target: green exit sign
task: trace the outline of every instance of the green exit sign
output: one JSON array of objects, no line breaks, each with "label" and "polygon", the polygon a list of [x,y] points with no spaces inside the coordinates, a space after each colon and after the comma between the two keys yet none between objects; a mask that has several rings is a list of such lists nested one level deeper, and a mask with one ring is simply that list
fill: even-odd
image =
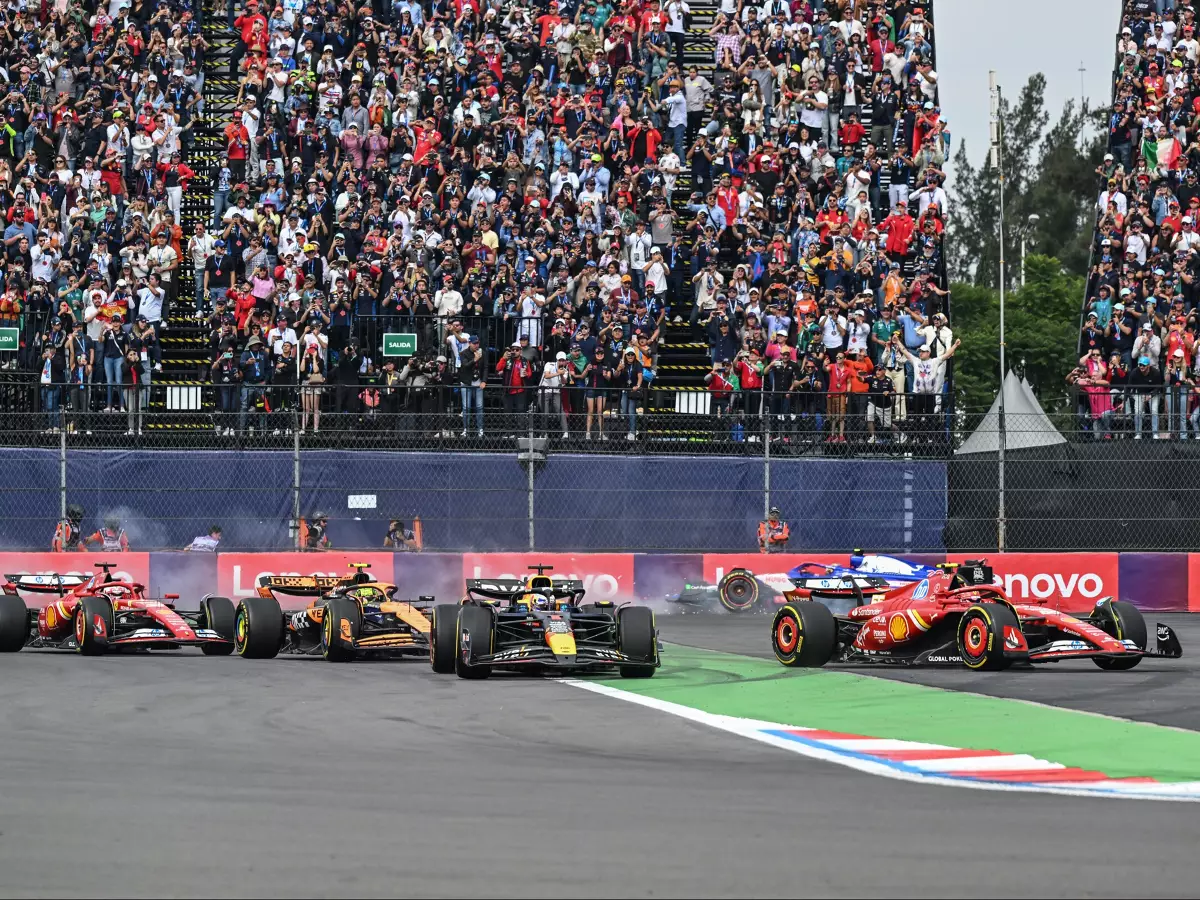
[{"label": "green exit sign", "polygon": [[16,328],[0,328],[0,351],[17,351],[19,348],[19,330]]},{"label": "green exit sign", "polygon": [[411,356],[416,352],[417,344],[417,338],[416,334],[400,333],[388,333],[383,335],[383,357],[400,357]]}]

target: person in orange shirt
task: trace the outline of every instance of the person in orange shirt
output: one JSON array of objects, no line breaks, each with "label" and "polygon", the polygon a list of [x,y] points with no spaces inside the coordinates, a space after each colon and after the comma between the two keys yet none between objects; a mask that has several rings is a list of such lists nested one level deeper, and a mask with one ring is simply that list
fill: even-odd
[{"label": "person in orange shirt", "polygon": [[848,414],[851,418],[851,428],[853,435],[859,431],[865,412],[869,381],[873,374],[874,368],[867,354],[861,353],[856,349],[849,349],[846,366],[851,372]]},{"label": "person in orange shirt", "polygon": [[780,510],[776,507],[772,507],[769,511],[767,520],[760,522],[758,529],[758,542],[761,553],[777,553],[784,552],[790,535],[789,528],[786,522],[782,520]]}]

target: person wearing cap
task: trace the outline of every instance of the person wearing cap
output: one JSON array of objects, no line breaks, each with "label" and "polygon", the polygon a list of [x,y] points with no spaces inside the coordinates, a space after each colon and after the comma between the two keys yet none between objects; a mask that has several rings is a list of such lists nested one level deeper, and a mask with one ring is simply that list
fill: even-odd
[{"label": "person wearing cap", "polygon": [[1159,433],[1159,409],[1158,398],[1163,386],[1163,379],[1153,359],[1146,355],[1135,355],[1136,367],[1129,372],[1127,380],[1127,389],[1133,401],[1134,415],[1134,438],[1138,440],[1143,438],[1145,418],[1148,411],[1150,418],[1150,434],[1156,438]]},{"label": "person wearing cap", "polygon": [[463,427],[460,436],[466,438],[471,427],[472,412],[474,416],[476,435],[481,438],[484,436],[484,384],[486,377],[486,365],[479,334],[457,333],[447,339],[448,343],[453,339],[458,343],[456,376],[462,400]]},{"label": "person wearing cap", "polygon": [[938,389],[944,377],[942,371],[946,361],[952,358],[961,342],[957,340],[938,356],[933,356],[929,344],[922,344],[916,356],[903,345],[900,334],[893,336],[893,342],[913,367],[913,386],[910,411],[916,420],[917,442],[933,443],[940,430],[936,428],[934,418],[939,400]]},{"label": "person wearing cap", "polygon": [[549,360],[545,363],[538,387],[538,402],[541,412],[542,430],[548,434],[552,423],[561,426],[561,437],[565,440],[569,438],[568,420],[562,394],[572,386],[574,370],[568,360],[567,353],[560,350],[555,355],[554,361]]},{"label": "person wearing cap", "polygon": [[[522,352],[527,345],[516,339],[503,354],[496,366],[496,372],[501,376],[503,404],[506,420],[505,428],[515,432],[520,430],[518,416],[526,412],[529,403],[528,390],[532,383],[533,376],[533,368]],[[525,335],[526,342],[529,337]]]},{"label": "person wearing cap", "polygon": [[[241,385],[240,408],[238,422],[238,435],[246,434],[246,422],[247,416],[252,407],[257,407],[262,400],[268,378],[269,364],[260,336],[253,335],[249,339],[241,355],[239,365]],[[266,432],[266,409],[265,404],[259,413],[259,422],[260,430]]]}]

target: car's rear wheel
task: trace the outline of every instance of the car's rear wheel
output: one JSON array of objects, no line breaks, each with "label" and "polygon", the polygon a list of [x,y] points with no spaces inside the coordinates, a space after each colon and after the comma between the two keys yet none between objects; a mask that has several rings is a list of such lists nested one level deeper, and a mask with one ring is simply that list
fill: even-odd
[{"label": "car's rear wheel", "polygon": [[455,604],[438,604],[432,611],[429,636],[430,646],[430,662],[432,670],[439,674],[449,674],[455,671],[457,620],[460,607]]},{"label": "car's rear wheel", "polygon": [[[1131,640],[1138,647],[1144,650],[1147,646],[1148,634],[1144,618],[1138,609],[1132,604],[1125,601],[1111,600],[1106,603],[1098,605],[1093,613],[1093,620],[1099,628],[1118,640]],[[1143,658],[1140,654],[1127,657],[1103,658],[1093,658],[1093,662],[1102,669],[1112,671],[1129,670],[1138,665]]]},{"label": "car's rear wheel", "polygon": [[324,607],[322,627],[322,655],[329,662],[348,662],[354,660],[357,655],[356,643],[360,632],[362,619],[362,609],[357,601],[342,597],[329,598]]},{"label": "car's rear wheel", "polygon": [[19,596],[0,594],[0,653],[20,651],[28,641],[30,634],[30,620],[28,608]]},{"label": "car's rear wheel", "polygon": [[268,659],[277,656],[284,639],[284,617],[278,601],[272,598],[253,596],[242,599],[237,608],[234,633],[236,652],[242,657],[250,659]]},{"label": "car's rear wheel", "polygon": [[1008,606],[998,603],[979,603],[971,607],[962,615],[957,632],[957,640],[960,658],[968,668],[984,671],[998,671],[1008,668],[1012,661],[1005,653],[1004,628],[1008,626],[1020,630],[1020,625],[1016,615]]},{"label": "car's rear wheel", "polygon": [[76,608],[74,625],[77,652],[83,655],[100,655],[107,651],[109,637],[113,634],[114,618],[112,603],[107,597],[87,596],[81,598]]},{"label": "car's rear wheel", "polygon": [[752,610],[759,600],[759,583],[747,569],[736,568],[724,575],[718,585],[718,598],[722,606],[732,612],[746,612]]},{"label": "car's rear wheel", "polygon": [[[465,679],[481,679],[489,677],[491,670],[490,665],[474,663],[472,660],[479,655],[486,655],[494,652],[494,617],[491,609],[473,605],[464,605],[459,608],[456,625],[454,669],[458,677]],[[467,639],[464,652],[464,634]]]},{"label": "car's rear wheel", "polygon": [[201,644],[203,655],[220,656],[230,655],[235,648],[236,610],[231,600],[225,597],[211,596],[202,599],[200,609],[200,627],[215,631],[223,640],[219,642]]},{"label": "car's rear wheel", "polygon": [[772,624],[772,648],[778,660],[787,667],[818,668],[827,664],[834,654],[837,644],[837,626],[835,617],[822,603],[809,601],[792,603],[783,607],[775,614]]},{"label": "car's rear wheel", "polygon": [[657,635],[653,612],[646,607],[625,607],[618,612],[618,650],[631,657],[654,661],[647,664],[629,664],[620,666],[620,675],[625,678],[648,678],[653,676],[657,667],[658,656]]}]

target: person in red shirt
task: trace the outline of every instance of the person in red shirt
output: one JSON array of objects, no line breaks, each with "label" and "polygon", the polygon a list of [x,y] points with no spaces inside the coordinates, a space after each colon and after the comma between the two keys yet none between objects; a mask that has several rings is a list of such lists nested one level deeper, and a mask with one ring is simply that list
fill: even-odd
[{"label": "person in red shirt", "polygon": [[224,127],[224,135],[227,146],[226,152],[233,183],[239,183],[245,180],[246,172],[246,164],[249,147],[249,133],[243,123],[241,110],[234,110],[233,115],[233,121]]},{"label": "person in red shirt", "polygon": [[261,33],[265,36],[268,23],[266,17],[259,12],[257,0],[247,0],[244,13],[233,20],[234,27],[240,29],[240,37],[230,57],[230,76],[236,76],[239,64],[250,46],[254,35],[256,25],[261,28]]},{"label": "person in red shirt", "polygon": [[858,120],[858,114],[851,112],[839,127],[839,140],[842,148],[851,148],[858,144],[866,134],[865,128]]},{"label": "person in red shirt", "polygon": [[737,221],[740,202],[738,191],[732,186],[730,177],[727,173],[721,176],[719,186],[715,192],[717,204],[725,214],[727,228],[732,229]]},{"label": "person in red shirt", "polygon": [[897,262],[902,262],[909,252],[909,248],[915,229],[915,223],[908,213],[906,201],[899,200],[892,214],[881,223],[880,229],[887,232],[887,240],[885,246],[886,252],[890,259]]},{"label": "person in red shirt", "polygon": [[248,333],[250,317],[254,310],[256,301],[251,290],[251,284],[244,280],[238,288],[232,288],[227,292],[226,299],[233,304],[233,310],[236,320],[236,329],[244,335]]},{"label": "person in red shirt", "polygon": [[547,43],[555,27],[561,23],[562,19],[558,14],[558,3],[554,0],[550,0],[548,13],[537,18],[535,22],[540,28],[540,33],[539,44],[543,46]]},{"label": "person in red shirt", "polygon": [[830,432],[827,442],[845,443],[845,420],[847,405],[847,396],[850,390],[854,372],[846,363],[845,351],[837,350],[833,360],[827,360],[825,364],[828,380],[827,414],[829,418]]},{"label": "person in red shirt", "polygon": [[741,388],[745,412],[749,420],[746,427],[748,433],[752,433],[757,429],[756,422],[761,410],[762,392],[762,363],[757,346],[739,353],[734,366],[734,370],[738,377]]},{"label": "person in red shirt", "polygon": [[496,367],[496,371],[501,375],[504,388],[504,409],[509,418],[511,428],[516,426],[515,416],[525,412],[527,392],[533,373],[532,365],[522,356],[520,341],[514,341],[511,346],[501,358]]},{"label": "person in red shirt", "polygon": [[889,38],[889,30],[886,23],[881,23],[877,28],[874,36],[868,45],[872,58],[872,71],[877,74],[881,73],[884,67],[884,59],[887,54],[896,52],[896,46]]}]

